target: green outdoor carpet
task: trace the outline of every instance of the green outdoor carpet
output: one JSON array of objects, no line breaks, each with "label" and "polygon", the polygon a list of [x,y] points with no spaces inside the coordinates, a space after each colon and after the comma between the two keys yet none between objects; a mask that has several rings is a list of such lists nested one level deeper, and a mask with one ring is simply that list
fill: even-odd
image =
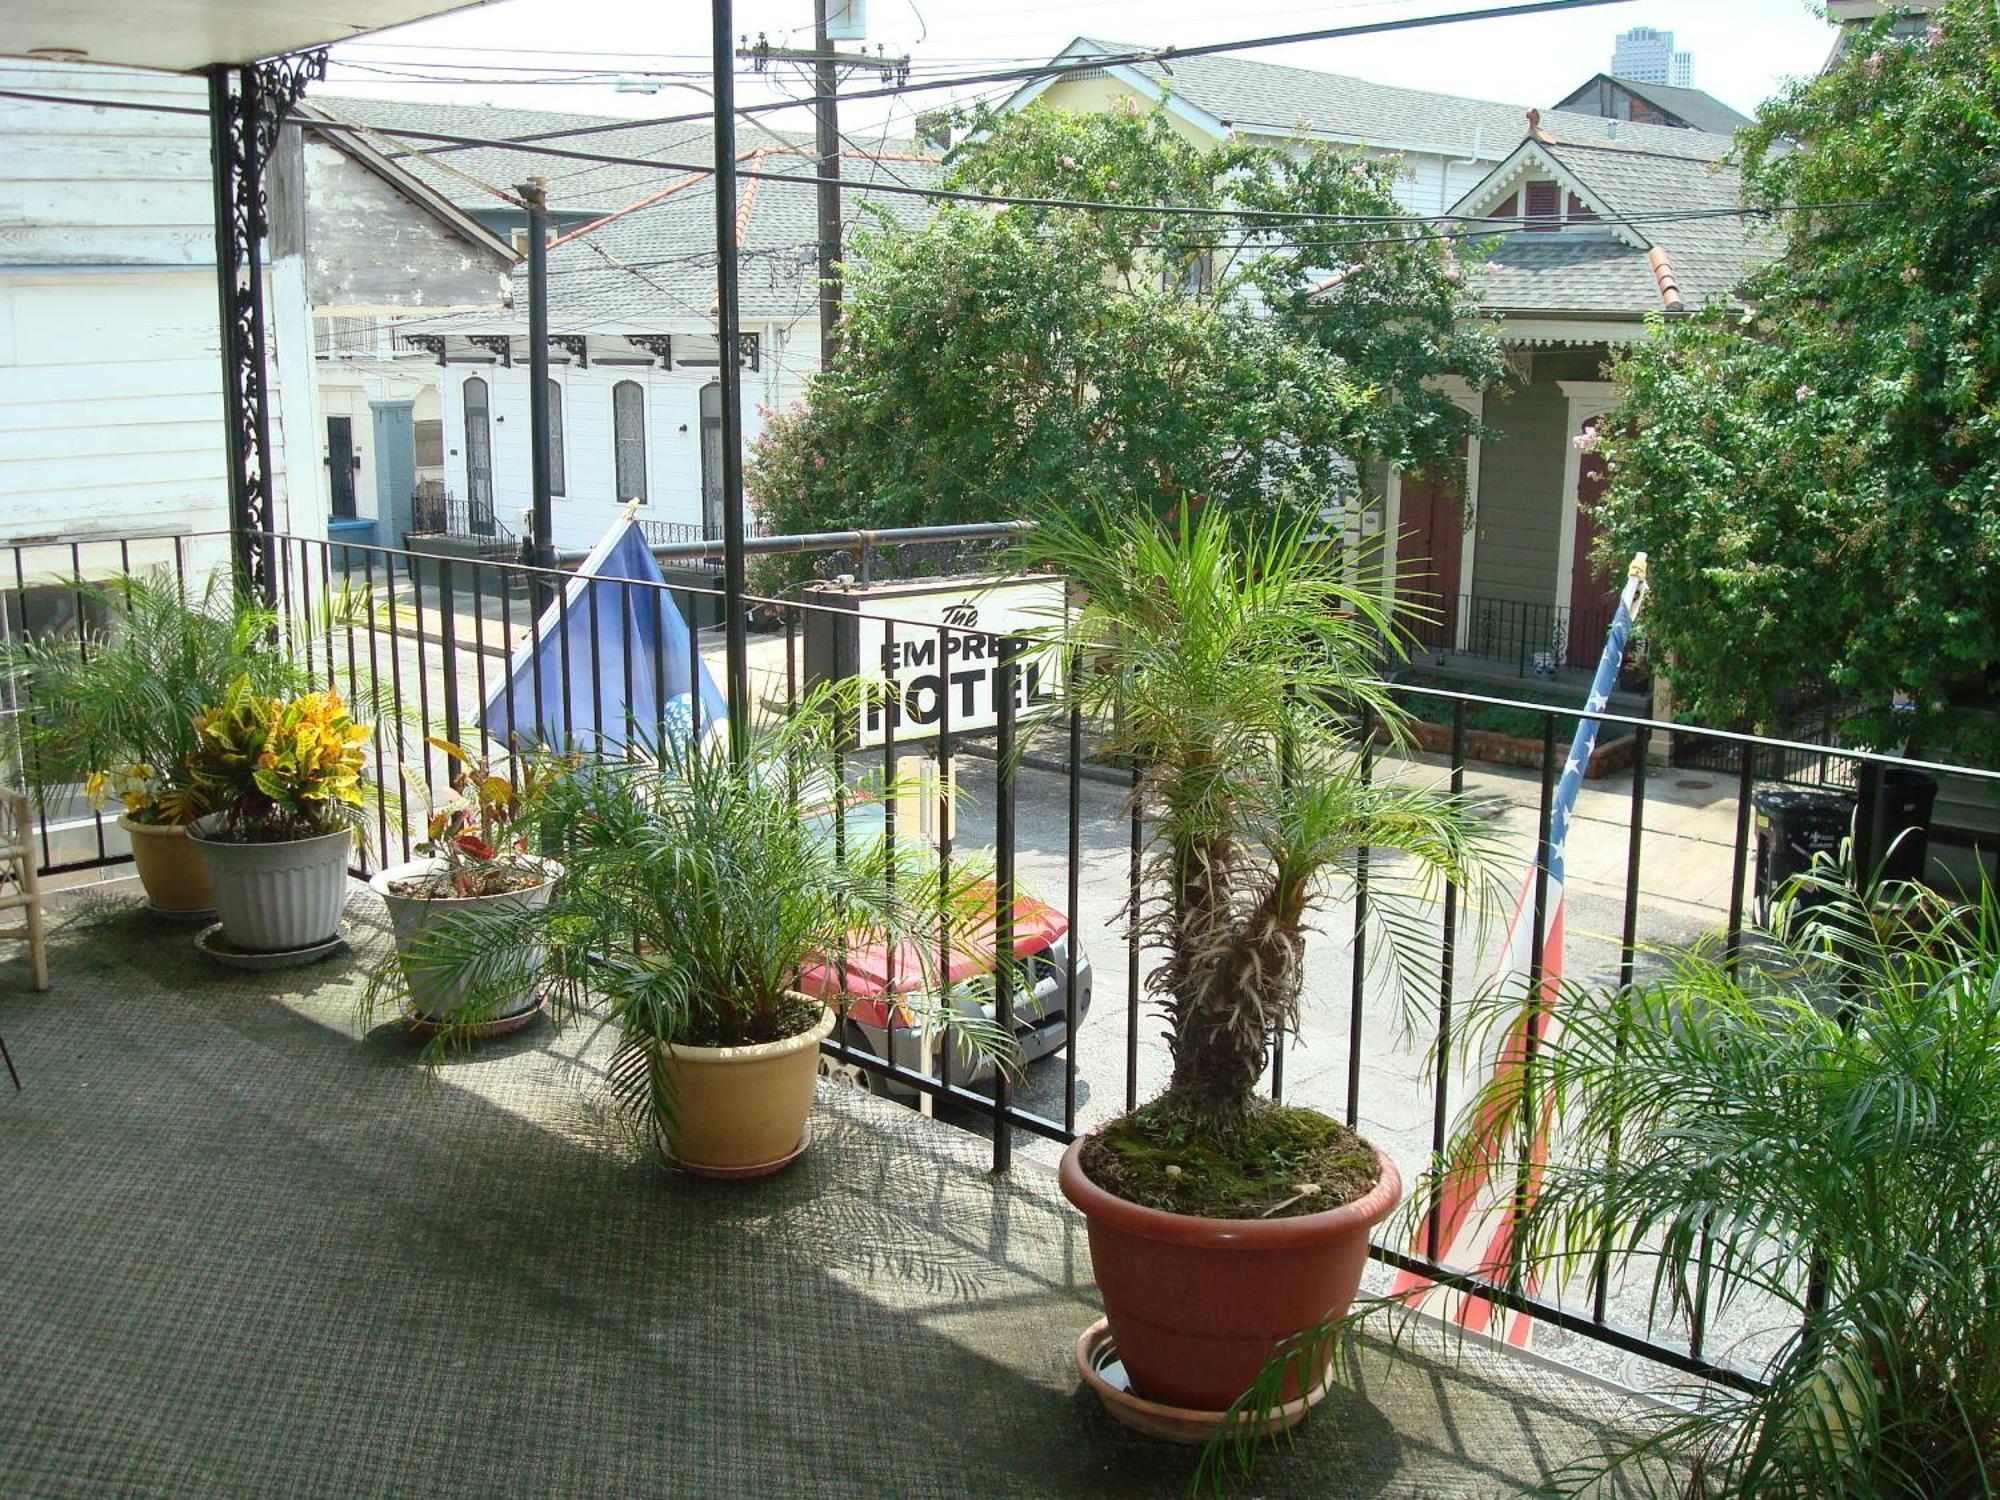
[{"label": "green outdoor carpet", "polygon": [[[350,950],[317,967],[261,976],[218,970],[126,896],[83,895],[59,915],[50,993],[29,994],[24,965],[0,954],[0,1023],[27,1088],[0,1088],[0,1496],[934,1497],[1171,1496],[1184,1493],[1192,1455],[1130,1436],[1104,1416],[1070,1367],[1075,1335],[1096,1316],[1083,1230],[1040,1163],[991,1177],[986,1142],[849,1090],[822,1089],[813,1148],[794,1170],[757,1184],[710,1184],[674,1175],[632,1142],[604,1107],[604,1038],[537,1025],[426,1075],[396,1024],[361,1028],[354,999],[386,940],[373,899],[357,886],[350,907]],[[1237,1495],[1430,1496],[1514,1493],[1597,1441],[1617,1404],[1590,1385],[1492,1354],[1395,1362],[1364,1346],[1354,1377]]]}]

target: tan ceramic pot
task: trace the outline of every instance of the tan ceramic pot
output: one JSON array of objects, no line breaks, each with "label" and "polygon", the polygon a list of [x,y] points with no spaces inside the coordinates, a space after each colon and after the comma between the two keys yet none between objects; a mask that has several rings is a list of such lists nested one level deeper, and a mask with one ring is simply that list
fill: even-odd
[{"label": "tan ceramic pot", "polygon": [[673,1046],[661,1052],[675,1095],[677,1120],[666,1133],[668,1151],[679,1164],[700,1175],[728,1178],[761,1176],[780,1170],[805,1149],[807,1122],[816,1081],[819,1044],[831,1031],[834,1015],[826,1011],[811,1029],[782,1041],[739,1047]]},{"label": "tan ceramic pot", "polygon": [[[1060,1187],[1087,1219],[1092,1262],[1115,1346],[1136,1393],[1152,1401],[1195,1412],[1222,1412],[1247,1390],[1279,1343],[1298,1333],[1345,1314],[1359,1286],[1372,1227],[1388,1215],[1402,1195],[1397,1168],[1378,1150],[1381,1178],[1363,1197],[1329,1211],[1286,1218],[1244,1220],[1208,1219],[1150,1209],[1115,1196],[1090,1181],[1081,1168],[1082,1139],[1072,1144],[1060,1162]],[[1325,1369],[1288,1370],[1282,1398],[1295,1401],[1317,1386]]]},{"label": "tan ceramic pot", "polygon": [[206,864],[198,847],[187,838],[184,826],[134,822],[129,816],[120,815],[116,825],[128,834],[137,875],[151,907],[166,915],[192,915],[213,910],[215,903]]}]

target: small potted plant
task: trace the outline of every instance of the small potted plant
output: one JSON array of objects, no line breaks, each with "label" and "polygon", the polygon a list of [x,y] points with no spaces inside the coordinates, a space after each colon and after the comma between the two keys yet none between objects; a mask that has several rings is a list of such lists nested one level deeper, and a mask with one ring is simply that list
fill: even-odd
[{"label": "small potted plant", "polygon": [[562,867],[529,851],[530,809],[544,770],[541,761],[527,762],[519,788],[487,760],[455,742],[433,737],[427,740],[453,767],[448,798],[430,808],[420,859],[383,868],[370,879],[370,887],[383,899],[390,918],[397,957],[368,988],[370,1008],[387,986],[407,990],[414,1020],[426,1026],[468,1028],[505,1025],[538,1009],[539,968],[525,975],[519,988],[474,1005],[467,982],[431,972],[411,955],[432,923],[479,923],[546,906]]},{"label": "small potted plant", "polygon": [[206,864],[183,834],[190,823],[212,810],[192,772],[196,717],[218,701],[230,684],[246,676],[259,693],[280,694],[308,688],[306,676],[275,641],[277,615],[215,582],[194,594],[173,575],[158,571],[82,587],[81,599],[105,624],[82,632],[80,638],[28,637],[0,651],[0,668],[14,677],[24,710],[19,722],[20,761],[45,814],[80,785],[95,806],[117,802],[140,882],[152,909],[178,919],[204,915],[214,906]]},{"label": "small potted plant", "polygon": [[372,731],[350,718],[337,692],[310,692],[289,699],[260,695],[246,675],[230,685],[219,703],[194,721],[198,744],[192,760],[193,781],[213,811],[189,827],[189,835],[207,862],[223,938],[229,948],[249,955],[291,955],[323,948],[338,938],[351,842],[362,828],[364,747]]},{"label": "small potted plant", "polygon": [[[1357,1290],[1373,1227],[1397,1204],[1401,1183],[1390,1159],[1343,1124],[1310,1109],[1278,1105],[1258,1093],[1277,1037],[1296,1028],[1312,916],[1351,889],[1360,849],[1399,855],[1397,880],[1374,885],[1368,906],[1391,953],[1407,967],[1419,961],[1397,938],[1413,903],[1437,880],[1472,881],[1482,861],[1480,825],[1449,795],[1370,777],[1362,763],[1368,718],[1396,729],[1404,719],[1375,669],[1391,623],[1377,591],[1346,576],[1341,557],[1314,542],[1311,520],[1246,523],[1213,506],[1162,521],[1142,512],[1044,524],[1031,544],[1035,562],[1068,576],[1078,603],[1063,633],[1096,663],[1069,686],[1108,734],[1110,752],[1134,759],[1151,841],[1139,929],[1161,956],[1147,982],[1165,1017],[1173,1071],[1164,1094],[1074,1143],[1061,1161],[1061,1188],[1088,1221],[1092,1262],[1129,1392],[1096,1383],[1116,1416],[1148,1431],[1197,1431],[1246,1393],[1277,1345],[1345,1310]],[[1324,1391],[1325,1362],[1290,1372],[1286,1398],[1302,1409]],[[1094,1328],[1077,1351],[1087,1380],[1105,1352]]]},{"label": "small potted plant", "polygon": [[[535,800],[533,823],[559,847],[564,874],[546,903],[477,923],[434,924],[415,939],[404,960],[463,988],[469,1005],[497,1006],[546,963],[567,1006],[600,1005],[619,1039],[609,1070],[615,1098],[671,1160],[698,1174],[724,1178],[762,1176],[786,1166],[804,1150],[820,1045],[836,1022],[825,998],[800,993],[802,973],[840,952],[873,944],[931,965],[941,930],[969,942],[991,910],[992,886],[973,859],[956,860],[947,884],[915,843],[858,832],[858,818],[837,842],[831,820],[879,797],[881,788],[843,780],[833,758],[838,693],[814,693],[784,725],[757,730],[740,760],[713,736],[671,735],[654,753],[629,761],[585,765],[550,779]],[[988,1022],[962,1014],[929,984],[904,999],[979,1053],[1004,1055],[1013,1043]]]}]

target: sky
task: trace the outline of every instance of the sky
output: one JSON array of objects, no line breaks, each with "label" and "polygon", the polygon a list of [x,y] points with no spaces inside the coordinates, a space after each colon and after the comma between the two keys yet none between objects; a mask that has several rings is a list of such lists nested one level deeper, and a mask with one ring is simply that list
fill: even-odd
[{"label": "sky", "polygon": [[[334,75],[321,91],[460,100],[616,115],[679,114],[705,108],[710,11],[701,0],[491,0],[485,4],[336,48]],[[1526,105],[1550,105],[1596,72],[1608,70],[1614,36],[1639,24],[1673,31],[1677,48],[1694,53],[1695,83],[1747,114],[1791,78],[1816,72],[1831,48],[1832,28],[1802,0],[1620,0],[1594,8],[1259,49],[1239,55],[1401,85]],[[1121,43],[1190,45],[1479,7],[1485,0],[1244,0],[1232,8],[1186,0],[865,0],[868,49],[911,55],[918,82],[1049,58],[1080,33]],[[753,40],[762,32],[778,45],[811,46],[811,0],[736,0],[735,29]],[[854,100],[843,107],[843,126],[906,135],[915,112],[978,89],[912,91],[896,100]],[[739,103],[805,93],[796,69],[760,78],[745,68],[737,83]],[[654,94],[615,90],[601,80],[626,70],[664,86]],[[811,128],[804,110],[766,118],[789,129]],[[851,90],[870,86],[862,74],[843,85]],[[988,95],[1004,95],[1008,86],[987,84]]]}]

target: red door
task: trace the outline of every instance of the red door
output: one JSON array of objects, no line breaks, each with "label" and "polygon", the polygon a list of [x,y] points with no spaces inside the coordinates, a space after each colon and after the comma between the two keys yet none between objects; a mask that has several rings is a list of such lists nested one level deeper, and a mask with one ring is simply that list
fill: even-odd
[{"label": "red door", "polygon": [[1399,534],[1396,553],[1399,601],[1404,622],[1420,645],[1427,649],[1451,648],[1456,642],[1463,529],[1463,515],[1455,486],[1425,476],[1405,475],[1401,487]]},{"label": "red door", "polygon": [[[1607,487],[1603,459],[1599,453],[1587,451],[1580,456],[1568,635],[1568,665],[1591,670],[1597,665],[1618,597],[1618,586],[1599,569],[1594,556],[1602,531],[1594,512]],[[1594,422],[1586,425],[1585,432],[1594,431]]]}]

